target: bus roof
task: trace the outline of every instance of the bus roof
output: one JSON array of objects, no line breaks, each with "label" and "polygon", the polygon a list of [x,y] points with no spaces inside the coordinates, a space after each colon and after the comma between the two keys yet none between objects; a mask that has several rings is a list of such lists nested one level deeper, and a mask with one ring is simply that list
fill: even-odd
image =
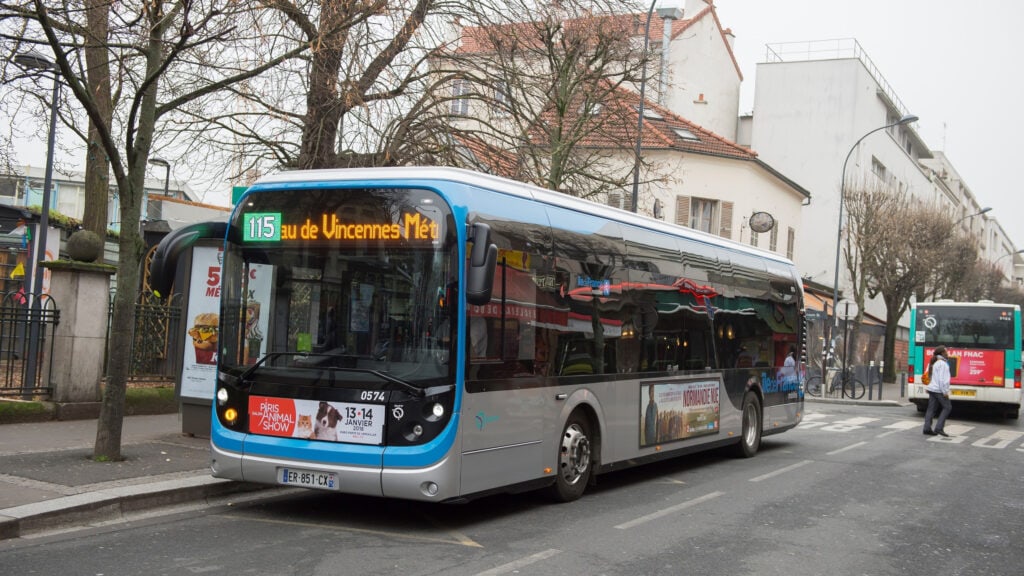
[{"label": "bus roof", "polygon": [[690,228],[669,223],[642,215],[582,199],[536,186],[501,177],[459,168],[426,166],[422,167],[390,167],[302,170],[283,172],[258,179],[252,188],[302,182],[355,181],[404,181],[410,185],[426,181],[450,181],[492,190],[502,193],[531,199],[554,206],[571,209],[624,223],[727,248],[792,266],[792,261],[779,255],[738,242]]},{"label": "bus roof", "polygon": [[950,300],[937,300],[939,301],[919,302],[913,304],[911,308],[919,308],[924,306],[933,307],[968,307],[991,308],[1002,307],[1019,309],[1018,304],[1002,303],[998,303],[991,301],[961,302]]}]

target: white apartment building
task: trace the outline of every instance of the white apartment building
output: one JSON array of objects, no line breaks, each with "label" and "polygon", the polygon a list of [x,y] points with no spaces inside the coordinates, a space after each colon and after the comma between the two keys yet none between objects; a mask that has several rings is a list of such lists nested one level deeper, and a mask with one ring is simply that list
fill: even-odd
[{"label": "white apartment building", "polygon": [[[904,104],[855,39],[770,45],[768,61],[757,64],[753,116],[741,120],[740,134],[749,134],[749,144],[763,159],[799,182],[812,193],[812,202],[804,207],[799,234],[806,249],[797,251],[796,263],[807,279],[833,286],[839,228],[840,199],[844,165],[846,181],[877,179],[923,202],[949,207],[950,212],[963,218],[957,225],[982,239],[983,254],[987,259],[1014,249],[991,213],[979,214],[982,208],[943,154],[931,151],[916,132],[912,123],[879,130],[914,111]],[[885,318],[885,306],[878,300],[866,304],[866,312],[878,318]],[[839,290],[849,295],[850,281],[841,260],[839,274]]]}]

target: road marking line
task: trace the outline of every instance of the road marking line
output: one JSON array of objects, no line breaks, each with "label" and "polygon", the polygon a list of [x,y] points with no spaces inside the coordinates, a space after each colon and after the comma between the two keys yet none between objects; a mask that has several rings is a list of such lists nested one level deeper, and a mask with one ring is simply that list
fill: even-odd
[{"label": "road marking line", "polygon": [[719,497],[726,493],[717,491],[670,507],[615,526],[618,529],[628,529],[647,522],[653,520],[663,517],[704,502]]},{"label": "road marking line", "polygon": [[793,470],[801,467],[813,461],[810,460],[804,460],[778,470],[758,476],[749,480],[751,482],[759,482]]},{"label": "road marking line", "polygon": [[864,417],[852,417],[844,420],[839,420],[832,423],[834,424],[849,425],[853,426],[857,426],[874,422],[879,420],[878,418]]},{"label": "road marking line", "polygon": [[548,549],[548,550],[531,555],[479,573],[476,576],[494,576],[514,571],[534,563],[551,557],[560,553],[561,551],[557,549]]},{"label": "road marking line", "polygon": [[887,429],[900,430],[908,430],[922,427],[922,423],[920,420],[916,421],[908,420],[901,420],[883,427]]},{"label": "road marking line", "polygon": [[833,455],[841,453],[867,444],[867,441],[862,441],[843,448],[842,448],[826,453],[826,455]]},{"label": "road marking line", "polygon": [[996,449],[1004,449],[1011,443],[1015,441],[1022,436],[1024,436],[1024,432],[1008,430],[998,430],[986,438],[975,441],[971,446]]}]

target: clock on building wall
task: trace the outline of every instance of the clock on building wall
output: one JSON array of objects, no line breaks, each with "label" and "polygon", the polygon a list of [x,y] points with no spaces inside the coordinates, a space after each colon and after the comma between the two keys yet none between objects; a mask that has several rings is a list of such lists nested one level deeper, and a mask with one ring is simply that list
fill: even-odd
[{"label": "clock on building wall", "polygon": [[775,224],[775,219],[769,212],[759,211],[754,213],[748,218],[748,223],[750,227],[754,232],[761,233],[767,232],[773,228]]}]

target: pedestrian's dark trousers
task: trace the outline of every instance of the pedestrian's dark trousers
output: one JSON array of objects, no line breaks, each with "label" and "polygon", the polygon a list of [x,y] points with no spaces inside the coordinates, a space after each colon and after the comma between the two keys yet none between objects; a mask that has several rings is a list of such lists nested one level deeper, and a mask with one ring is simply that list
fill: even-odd
[{"label": "pedestrian's dark trousers", "polygon": [[[926,432],[934,430],[935,432],[944,431],[944,425],[947,418],[951,411],[951,402],[949,398],[940,393],[928,391],[929,399],[924,419],[924,431]],[[936,409],[941,405],[941,410],[934,428],[932,426],[932,421],[935,416]]]}]

